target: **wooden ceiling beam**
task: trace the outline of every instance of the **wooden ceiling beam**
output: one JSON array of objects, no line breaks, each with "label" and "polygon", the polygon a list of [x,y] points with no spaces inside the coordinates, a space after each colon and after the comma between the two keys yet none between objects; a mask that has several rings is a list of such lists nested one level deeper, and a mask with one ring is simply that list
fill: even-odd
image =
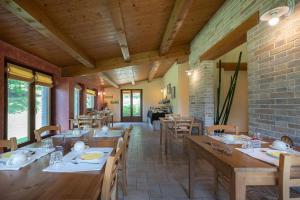
[{"label": "wooden ceiling beam", "polygon": [[160,54],[164,54],[168,52],[169,49],[174,41],[175,37],[179,31],[186,17],[193,2],[193,0],[176,0],[175,4],[173,8],[172,12],[165,30],[162,41],[160,47]]},{"label": "wooden ceiling beam", "polygon": [[118,87],[120,86],[113,81],[107,76],[103,73],[101,72],[97,73],[99,74],[100,79],[102,79],[108,83],[112,86],[116,88],[120,88]]},{"label": "wooden ceiling beam", "polygon": [[101,12],[113,21],[114,27],[116,31],[116,37],[118,42],[121,49],[122,54],[125,61],[129,61],[130,59],[130,55],[128,45],[125,28],[124,21],[123,13],[121,8],[121,4],[120,0],[104,0],[106,1],[102,1],[102,3]]},{"label": "wooden ceiling beam", "polygon": [[148,78],[148,82],[151,82],[155,76],[155,75],[157,72],[160,66],[160,63],[158,62],[154,62],[149,73]]},{"label": "wooden ceiling beam", "polygon": [[100,60],[96,62],[96,67],[94,68],[85,68],[81,65],[80,65],[65,67],[62,70],[62,76],[66,77],[70,77],[79,76],[97,73],[114,69],[124,67],[132,66],[136,65],[149,64],[156,62],[154,61],[167,60],[179,60],[177,61],[185,60],[188,58],[189,52],[189,46],[176,46],[178,47],[173,47],[169,52],[169,53],[164,55],[160,55],[158,50],[135,54],[131,56],[131,61],[127,62],[121,57],[111,58],[113,59]]},{"label": "wooden ceiling beam", "polygon": [[[237,63],[231,62],[222,62],[221,66],[224,70],[225,71],[234,71],[237,65]],[[243,71],[247,71],[247,63],[241,63],[240,66],[240,70]],[[219,68],[218,64],[217,67]]]},{"label": "wooden ceiling beam", "polygon": [[32,1],[24,0],[4,0],[0,1],[0,5],[1,5],[11,12],[30,26],[35,30],[53,42],[59,47],[61,48],[85,66],[92,68],[96,66],[93,60],[89,58],[89,56],[81,49],[67,36],[58,29],[38,5]]}]

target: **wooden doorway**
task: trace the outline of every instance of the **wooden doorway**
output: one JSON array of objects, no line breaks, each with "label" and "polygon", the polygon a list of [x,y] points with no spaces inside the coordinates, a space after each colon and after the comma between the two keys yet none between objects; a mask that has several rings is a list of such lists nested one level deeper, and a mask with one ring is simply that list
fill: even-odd
[{"label": "wooden doorway", "polygon": [[143,109],[142,111],[143,104],[142,95],[142,90],[140,89],[125,89],[121,90],[121,121],[124,122],[142,122],[142,117]]}]

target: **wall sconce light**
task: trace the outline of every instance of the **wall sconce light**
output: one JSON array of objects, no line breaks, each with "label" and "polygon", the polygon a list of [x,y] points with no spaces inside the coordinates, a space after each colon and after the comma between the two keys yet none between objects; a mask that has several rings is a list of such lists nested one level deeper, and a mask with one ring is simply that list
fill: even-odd
[{"label": "wall sconce light", "polygon": [[193,70],[186,70],[187,75],[190,76],[193,74]]},{"label": "wall sconce light", "polygon": [[287,5],[278,6],[278,7],[272,9],[267,11],[262,15],[261,14],[260,20],[266,22],[271,26],[273,26],[277,25],[282,17],[290,15],[294,10],[295,6],[295,0],[287,0]]}]

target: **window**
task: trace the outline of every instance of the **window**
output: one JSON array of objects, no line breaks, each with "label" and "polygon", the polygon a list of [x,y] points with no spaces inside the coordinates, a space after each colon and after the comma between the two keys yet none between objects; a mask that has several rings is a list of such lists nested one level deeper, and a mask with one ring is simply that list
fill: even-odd
[{"label": "window", "polygon": [[34,130],[44,126],[50,125],[51,109],[51,97],[52,77],[41,73],[35,72],[26,68],[21,67],[7,62],[7,73],[8,77],[7,82],[7,131],[6,138],[17,137],[17,143],[19,144],[33,140],[34,136],[32,135]]},{"label": "window", "polygon": [[7,138],[16,137],[17,139],[17,143],[21,143],[29,141],[29,117],[28,119],[29,113],[29,94],[30,88],[29,90],[30,83],[24,81],[9,79],[8,82],[8,88],[7,92],[8,96],[7,104],[8,102],[7,110],[8,114],[7,119]]},{"label": "window", "polygon": [[86,108],[89,109],[94,109],[95,105],[95,100],[96,92],[93,90],[91,90],[87,89],[86,92]]},{"label": "window", "polygon": [[[35,89],[35,100],[36,98],[35,104],[36,102],[35,109],[35,129],[38,129],[44,126],[50,125],[50,87],[45,86],[37,85]],[[45,136],[47,134],[46,132]]]},{"label": "window", "polygon": [[80,93],[81,89],[80,86],[76,86],[74,90],[74,119],[78,117],[79,114],[80,116]]}]

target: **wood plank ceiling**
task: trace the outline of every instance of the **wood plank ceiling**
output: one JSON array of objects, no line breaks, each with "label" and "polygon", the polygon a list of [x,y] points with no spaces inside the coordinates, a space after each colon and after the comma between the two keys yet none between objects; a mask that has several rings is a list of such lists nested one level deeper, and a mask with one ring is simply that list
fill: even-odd
[{"label": "wood plank ceiling", "polygon": [[62,68],[62,76],[75,76],[83,80],[95,81],[99,84],[110,85],[114,82],[118,85],[145,80],[150,81],[154,78],[161,77],[177,59],[187,59],[189,44],[195,36],[226,0],[93,0],[30,0],[3,0],[0,7],[0,39],[42,58]]}]

